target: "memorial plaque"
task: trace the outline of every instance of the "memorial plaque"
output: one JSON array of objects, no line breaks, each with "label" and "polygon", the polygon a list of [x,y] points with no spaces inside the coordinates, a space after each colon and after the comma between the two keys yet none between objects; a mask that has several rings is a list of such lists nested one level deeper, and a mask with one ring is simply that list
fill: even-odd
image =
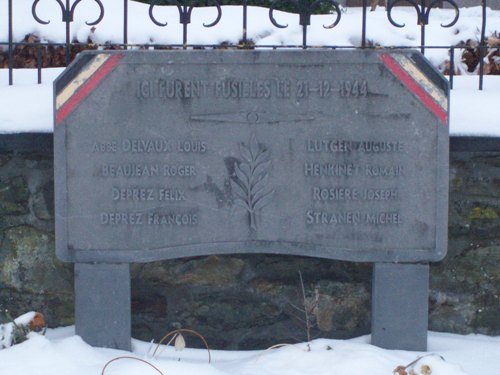
[{"label": "memorial plaque", "polygon": [[[93,345],[130,349],[130,311],[123,308],[130,305],[129,263],[222,253],[277,253],[355,261],[376,262],[373,287],[373,344],[391,348],[425,350],[427,326],[428,262],[439,260],[446,254],[448,197],[448,83],[419,53],[408,51],[314,51],[166,51],[88,52],[81,54],[55,83],[55,118],[56,252],[62,260],[75,262],[77,333]],[[123,297],[107,306],[104,319],[96,301],[113,301],[116,295]],[[404,316],[396,314],[393,306],[407,306]],[[400,327],[408,327],[408,340],[401,337]],[[407,281],[398,288],[397,281],[401,277]]]},{"label": "memorial plaque", "polygon": [[424,75],[413,53],[302,51],[271,52],[241,51],[192,51],[188,53],[169,52],[84,53],[56,83],[56,107],[57,253],[67,261],[137,262],[215,253],[260,252],[295,254],[358,261],[424,261],[441,259],[446,251],[447,165],[448,161],[447,92],[443,82]]}]

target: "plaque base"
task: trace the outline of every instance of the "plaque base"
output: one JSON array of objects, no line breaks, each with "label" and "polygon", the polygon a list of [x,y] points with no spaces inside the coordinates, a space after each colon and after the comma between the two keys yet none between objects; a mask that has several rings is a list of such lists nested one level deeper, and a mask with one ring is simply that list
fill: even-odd
[{"label": "plaque base", "polygon": [[374,263],[372,298],[372,344],[385,349],[393,349],[419,351],[426,351],[427,347],[429,268],[429,264],[412,264]]},{"label": "plaque base", "polygon": [[129,264],[97,264],[75,263],[75,316],[76,334],[82,337],[84,341],[93,346],[105,347],[131,351],[131,315],[130,268]]}]

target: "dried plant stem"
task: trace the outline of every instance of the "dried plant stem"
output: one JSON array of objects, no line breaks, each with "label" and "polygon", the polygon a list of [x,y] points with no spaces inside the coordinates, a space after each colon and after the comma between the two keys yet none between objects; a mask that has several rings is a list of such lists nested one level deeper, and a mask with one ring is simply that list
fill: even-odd
[{"label": "dried plant stem", "polygon": [[[167,347],[174,341],[178,334],[176,334],[172,336],[165,346],[166,347]],[[165,348],[157,354],[159,355],[157,356],[161,355],[161,354],[165,349]],[[149,354],[151,348],[148,351]],[[153,353],[156,353],[156,349],[155,352]]]},{"label": "dried plant stem", "polygon": [[279,343],[281,344],[277,344],[273,345],[265,350],[264,352],[265,352],[269,350],[276,349],[282,347],[289,346],[293,346],[292,344],[284,343]]},{"label": "dried plant stem", "polygon": [[289,346],[305,352],[309,351],[310,350],[305,350],[296,346],[297,345],[286,343],[280,343],[278,344],[272,345],[272,346],[266,349],[257,356],[256,361],[257,361],[268,351],[279,348]]},{"label": "dried plant stem", "polygon": [[161,344],[170,337],[172,336],[172,338],[167,345],[171,343],[179,333],[186,333],[194,335],[198,337],[202,341],[206,348],[208,353],[208,363],[211,363],[211,355],[209,347],[207,342],[203,336],[199,333],[196,331],[188,329],[177,329],[167,333],[160,341],[155,349],[153,353],[153,357],[155,356]]},{"label": "dried plant stem", "polygon": [[102,370],[101,375],[104,375],[106,369],[111,363],[119,360],[126,359],[135,360],[146,364],[150,366],[158,372],[159,374],[164,375],[163,372],[156,367],[154,365],[147,361],[139,358],[127,356],[121,356],[123,357],[118,357],[111,360],[106,363]]},{"label": "dried plant stem", "polygon": [[309,315],[306,300],[305,288],[301,271],[299,269],[299,275],[303,300],[304,307],[305,321],[306,327],[307,341],[309,342],[311,341],[310,328],[311,330]]}]

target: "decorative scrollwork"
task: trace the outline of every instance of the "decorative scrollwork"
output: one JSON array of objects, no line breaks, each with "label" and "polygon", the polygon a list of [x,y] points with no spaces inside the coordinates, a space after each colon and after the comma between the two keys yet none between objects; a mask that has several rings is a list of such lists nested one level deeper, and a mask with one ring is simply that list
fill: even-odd
[{"label": "decorative scrollwork", "polygon": [[[63,22],[73,22],[75,10],[77,6],[82,0],[77,0],[70,6],[69,0],[66,0],[66,4],[63,3],[62,0],[55,0],[59,5],[61,9]],[[96,2],[99,7],[99,14],[96,20],[92,22],[86,22],[87,25],[92,26],[98,24],[103,19],[104,15],[104,7],[101,0],[92,0]],[[37,7],[41,0],[34,0],[32,7],[32,14],[34,18],[38,23],[43,24],[49,24],[51,20],[45,21],[40,18],[37,13]]]},{"label": "decorative scrollwork", "polygon": [[299,24],[302,26],[309,26],[312,13],[322,5],[328,4],[332,6],[336,14],[336,18],[332,24],[328,25],[323,25],[324,28],[329,29],[333,28],[340,22],[341,16],[341,7],[336,1],[332,0],[318,0],[311,2],[295,0],[276,0],[271,2],[271,5],[269,11],[269,17],[272,24],[276,27],[281,28],[285,28],[289,25],[283,25],[277,22],[274,16],[274,10],[282,5],[288,4],[293,5],[299,14]]},{"label": "decorative scrollwork", "polygon": [[458,6],[454,0],[434,0],[429,3],[429,5],[426,5],[425,0],[421,0],[420,5],[417,0],[395,0],[390,2],[389,3],[387,9],[387,16],[389,21],[392,25],[396,27],[401,28],[405,27],[405,24],[400,24],[395,21],[392,16],[392,10],[397,4],[405,2],[409,4],[415,8],[417,15],[417,24],[423,26],[428,25],[430,12],[432,9],[443,3],[449,4],[455,11],[455,17],[450,23],[446,24],[441,24],[441,27],[447,28],[451,27],[456,24],[459,18],[459,10]]},{"label": "decorative scrollwork", "polygon": [[[164,5],[172,5],[177,7],[179,14],[179,23],[186,25],[191,23],[191,14],[194,8],[199,6],[199,0],[194,0],[191,5],[184,5],[177,0],[155,0],[150,3],[149,12],[149,16],[153,23],[159,26],[163,27],[168,25],[168,22],[162,22],[158,21],[154,14],[154,9],[156,5],[160,5],[161,2]],[[222,11],[221,6],[218,0],[210,0],[217,9],[217,15],[216,19],[212,22],[208,24],[203,23],[203,27],[212,27],[216,25],[220,20],[222,15]]]}]

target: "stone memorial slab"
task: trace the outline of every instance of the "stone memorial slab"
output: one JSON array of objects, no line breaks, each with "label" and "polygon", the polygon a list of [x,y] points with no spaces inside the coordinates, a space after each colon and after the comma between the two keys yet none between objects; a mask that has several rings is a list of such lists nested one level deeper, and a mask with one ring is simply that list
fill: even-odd
[{"label": "stone memorial slab", "polygon": [[408,55],[364,52],[226,52],[156,53],[91,53],[83,55],[56,84],[56,153],[58,194],[58,255],[64,260],[82,262],[136,262],[224,252],[274,252],[360,261],[425,261],[441,259],[446,250],[447,122],[446,93],[424,75]]},{"label": "stone memorial slab", "polygon": [[447,245],[448,143],[448,88],[446,80],[416,52],[342,51],[165,51],[89,52],[81,54],[55,84],[56,251],[62,260],[78,263],[102,263],[117,264],[225,253],[279,253],[354,261],[423,263],[443,259]]}]

